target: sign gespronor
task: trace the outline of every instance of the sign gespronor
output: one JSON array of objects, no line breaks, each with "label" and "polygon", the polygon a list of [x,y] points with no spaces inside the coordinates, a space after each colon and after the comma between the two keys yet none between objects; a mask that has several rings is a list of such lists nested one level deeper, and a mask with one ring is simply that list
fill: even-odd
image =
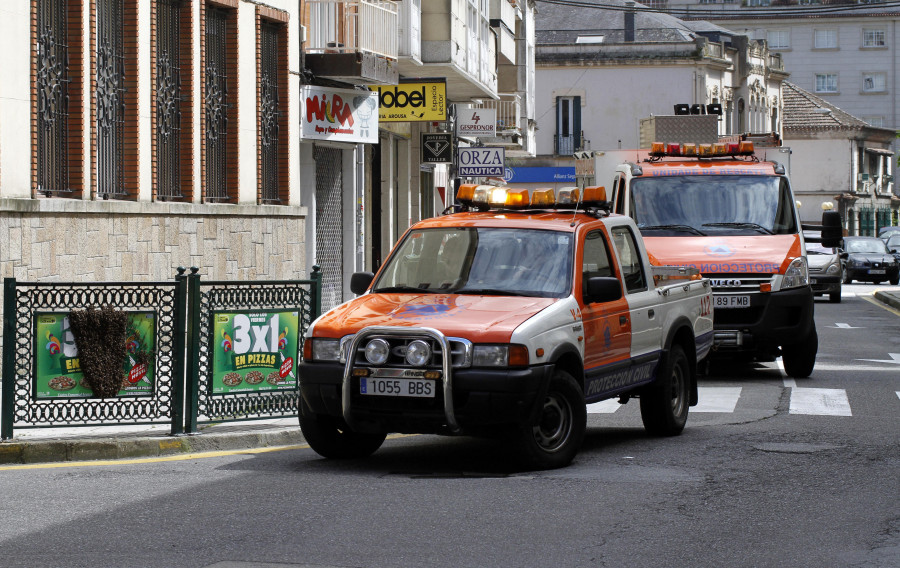
[{"label": "sign gespronor", "polygon": [[446,85],[445,81],[404,81],[397,85],[373,85],[368,88],[378,93],[379,107],[379,120],[383,122],[428,122],[433,121],[442,122],[447,120]]},{"label": "sign gespronor", "polygon": [[461,137],[496,137],[496,109],[488,108],[469,108],[457,106],[457,135]]}]

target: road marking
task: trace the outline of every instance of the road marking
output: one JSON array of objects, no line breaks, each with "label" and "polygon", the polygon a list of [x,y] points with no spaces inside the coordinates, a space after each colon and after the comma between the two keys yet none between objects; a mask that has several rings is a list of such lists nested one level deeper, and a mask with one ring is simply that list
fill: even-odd
[{"label": "road marking", "polygon": [[698,404],[690,408],[690,412],[695,413],[733,413],[735,409],[742,392],[742,387],[698,387]]},{"label": "road marking", "polygon": [[835,323],[835,325],[833,326],[828,326],[832,328],[843,329],[865,329],[862,327],[856,327],[849,325],[851,324],[843,323]]},{"label": "road marking", "polygon": [[867,295],[858,295],[861,299],[888,311],[896,315],[900,316],[900,310],[897,309],[880,301],[874,297],[874,292]]},{"label": "road marking", "polygon": [[591,414],[610,414],[616,412],[621,405],[616,398],[601,401],[596,403],[587,404],[587,412]]},{"label": "road marking", "polygon": [[889,360],[865,359],[857,359],[855,360],[864,361],[875,362],[895,364],[900,364],[900,353],[887,353],[892,358]]},{"label": "road marking", "polygon": [[789,378],[785,378],[783,381],[784,387],[789,388],[797,388],[796,382],[795,379]]},{"label": "road marking", "polygon": [[789,414],[841,416],[852,416],[850,406],[845,389],[805,388],[792,388],[791,395]]}]

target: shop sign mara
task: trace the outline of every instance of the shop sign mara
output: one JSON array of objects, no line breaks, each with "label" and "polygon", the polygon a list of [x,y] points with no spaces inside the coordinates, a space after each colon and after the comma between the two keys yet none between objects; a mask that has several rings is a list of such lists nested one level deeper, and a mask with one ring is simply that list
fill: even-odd
[{"label": "shop sign mara", "polygon": [[378,143],[378,93],[368,93],[361,91],[345,89],[330,89],[312,86],[304,86],[302,93],[303,106],[301,112],[301,138],[306,139],[358,143]]}]

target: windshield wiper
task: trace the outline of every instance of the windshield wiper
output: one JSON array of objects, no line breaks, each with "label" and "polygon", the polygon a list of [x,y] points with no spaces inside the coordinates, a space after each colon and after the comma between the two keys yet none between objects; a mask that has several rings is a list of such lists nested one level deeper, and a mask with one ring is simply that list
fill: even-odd
[{"label": "windshield wiper", "polygon": [[507,290],[487,288],[465,288],[461,289],[453,290],[450,293],[480,295],[495,295],[518,296],[530,296],[530,294]]},{"label": "windshield wiper", "polygon": [[422,288],[411,286],[404,286],[403,285],[399,286],[385,287],[374,289],[373,292],[391,293],[402,292],[428,293],[432,291],[428,288]]},{"label": "windshield wiper", "polygon": [[666,224],[663,225],[639,226],[639,230],[643,231],[646,230],[671,230],[683,232],[688,232],[699,235],[704,236],[707,234],[692,226],[683,224]]},{"label": "windshield wiper", "polygon": [[718,222],[716,223],[704,223],[703,226],[718,227],[748,228],[752,228],[769,235],[775,234],[772,231],[761,225],[750,222]]}]

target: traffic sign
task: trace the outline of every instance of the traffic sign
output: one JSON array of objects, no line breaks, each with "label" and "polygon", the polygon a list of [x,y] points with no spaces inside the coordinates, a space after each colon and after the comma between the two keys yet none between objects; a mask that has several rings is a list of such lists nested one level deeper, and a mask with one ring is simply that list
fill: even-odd
[{"label": "traffic sign", "polygon": [[458,149],[458,176],[478,177],[495,176],[503,177],[505,174],[505,150],[501,147],[462,147]]},{"label": "traffic sign", "polygon": [[452,133],[421,133],[422,157],[422,162],[427,163],[452,163]]}]

